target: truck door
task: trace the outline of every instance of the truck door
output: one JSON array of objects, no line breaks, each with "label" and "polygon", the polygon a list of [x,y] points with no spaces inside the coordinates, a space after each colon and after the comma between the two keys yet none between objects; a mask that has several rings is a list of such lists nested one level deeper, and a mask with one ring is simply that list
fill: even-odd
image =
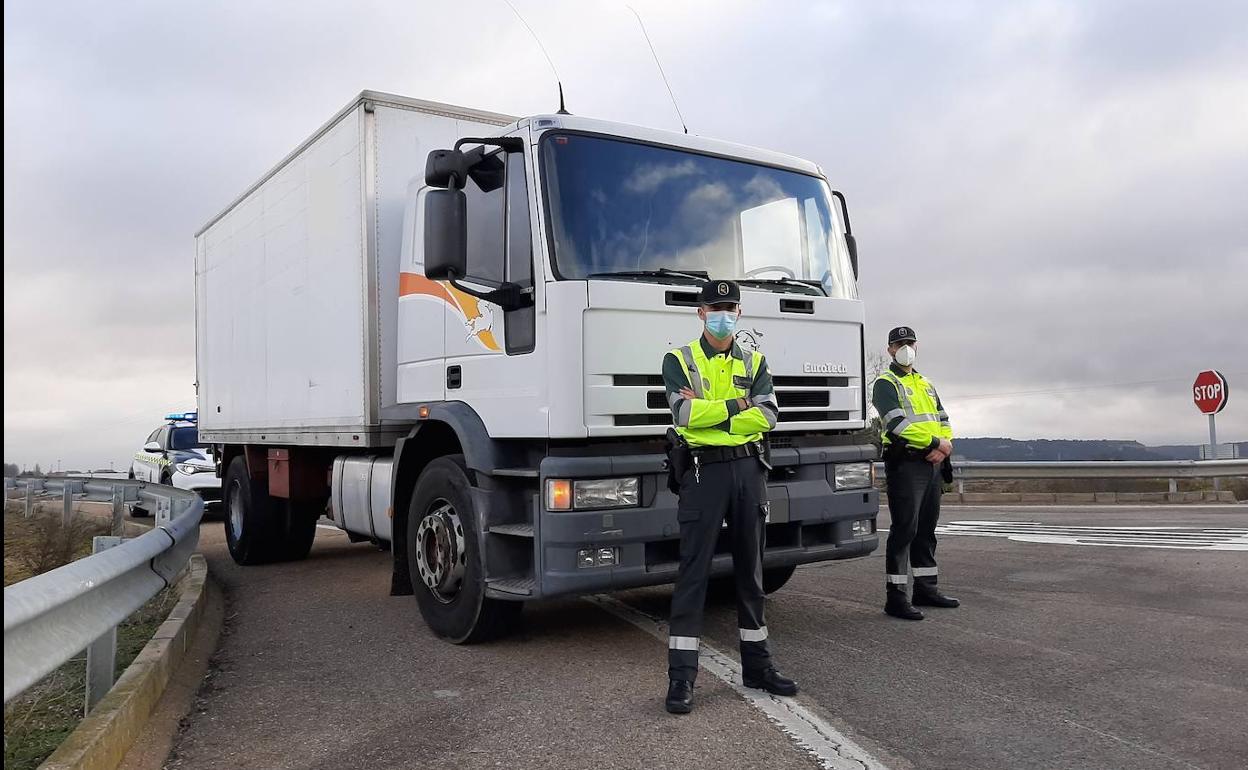
[{"label": "truck door", "polygon": [[494,436],[542,435],[547,427],[543,389],[544,375],[534,354],[537,316],[534,301],[533,229],[530,214],[530,191],[524,153],[497,151],[488,155],[481,165],[492,165],[485,173],[471,174],[464,190],[467,197],[467,252],[470,283],[483,286],[497,285],[505,281],[518,284],[527,291],[528,304],[508,311],[449,287],[458,310],[447,318],[445,333],[447,400],[466,402],[480,414]]},{"label": "truck door", "polygon": [[400,287],[397,315],[397,365],[396,390],[398,403],[415,403],[444,400],[446,391],[445,356],[445,331],[449,308],[455,301],[447,284],[426,279],[423,268],[424,196],[427,189],[421,177],[412,181],[408,189],[401,257]]}]

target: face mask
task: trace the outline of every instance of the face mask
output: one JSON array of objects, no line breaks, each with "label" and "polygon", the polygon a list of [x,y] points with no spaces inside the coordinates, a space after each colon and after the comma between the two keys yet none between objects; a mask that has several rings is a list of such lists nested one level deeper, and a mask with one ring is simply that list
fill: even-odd
[{"label": "face mask", "polygon": [[732,311],[712,311],[706,313],[706,327],[713,336],[721,340],[730,337],[734,333],[737,322],[737,314]]},{"label": "face mask", "polygon": [[916,351],[911,345],[905,345],[898,349],[894,357],[897,363],[902,366],[910,366],[914,363],[916,356]]}]

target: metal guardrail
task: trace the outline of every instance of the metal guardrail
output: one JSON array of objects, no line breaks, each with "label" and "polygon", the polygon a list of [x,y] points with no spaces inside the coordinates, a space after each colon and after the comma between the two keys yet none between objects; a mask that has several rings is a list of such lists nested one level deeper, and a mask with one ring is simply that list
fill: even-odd
[{"label": "metal guardrail", "polygon": [[[1094,479],[1117,478],[1140,479],[1168,479],[1171,492],[1177,492],[1177,478],[1218,478],[1248,476],[1248,459],[1199,461],[1074,461],[1052,462],[997,462],[965,461],[953,463],[954,477],[960,493],[964,481],[990,479]],[[884,477],[884,463],[876,463],[877,476]]]},{"label": "metal guardrail", "polygon": [[[196,493],[167,486],[135,481],[61,477],[5,479],[6,501],[12,488],[24,490],[28,516],[38,496],[63,499],[66,521],[72,514],[73,501],[112,502],[116,522],[124,505],[137,503],[154,514],[154,529],[136,537],[97,545],[97,553],[4,588],[4,698],[6,702],[85,649],[115,649],[116,626],[175,580],[196,548],[204,503]],[[92,701],[91,687],[111,687],[113,663],[109,654],[97,668],[108,675],[92,671],[90,651],[88,655],[88,704]]]}]

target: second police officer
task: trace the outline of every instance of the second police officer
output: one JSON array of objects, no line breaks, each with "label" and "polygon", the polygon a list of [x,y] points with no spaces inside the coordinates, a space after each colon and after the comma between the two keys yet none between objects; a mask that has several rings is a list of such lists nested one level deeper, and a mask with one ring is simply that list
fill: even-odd
[{"label": "second police officer", "polygon": [[669,449],[673,470],[672,486],[679,485],[680,568],[672,599],[669,644],[669,686],[665,707],[670,713],[688,713],[692,707],[692,691],[698,668],[698,650],[711,561],[723,521],[727,520],[734,564],[743,684],[779,695],[796,695],[798,687],[775,669],[768,649],[761,564],[768,507],[764,434],[776,427],[778,408],[766,362],[761,352],[743,350],[733,339],[740,312],[740,288],[730,280],[709,280],[700,291],[698,315],[704,325],[702,336],[665,356],[662,370],[677,437]]},{"label": "second police officer", "polygon": [[[900,619],[921,620],[924,616],[914,605],[957,608],[959,601],[942,594],[937,587],[938,571],[935,557],[937,524],[942,492],[942,480],[951,482],[952,433],[948,416],[932,383],[913,368],[918,340],[912,328],[903,326],[890,330],[887,350],[894,360],[873,385],[872,403],[882,419],[882,439],[888,501],[891,523],[886,546],[886,613]],[[906,594],[911,573],[913,577],[913,602]]]}]

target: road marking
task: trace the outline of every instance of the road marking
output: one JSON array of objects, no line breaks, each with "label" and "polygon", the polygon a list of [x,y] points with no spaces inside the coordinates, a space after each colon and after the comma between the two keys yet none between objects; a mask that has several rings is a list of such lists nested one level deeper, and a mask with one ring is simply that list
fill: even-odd
[{"label": "road marking", "polygon": [[[707,644],[704,639],[699,654],[701,668],[724,682],[781,729],[798,747],[815,757],[826,770],[887,770],[886,766],[844,735],[792,698],[777,697],[763,691],[746,688],[741,682],[741,668],[735,660]],[[582,598],[646,632],[666,645],[668,633],[666,623],[610,596],[596,595]]]},{"label": "road marking", "polygon": [[1248,551],[1248,528],[1205,528],[1160,526],[1112,527],[1053,525],[1036,522],[957,521],[937,526],[936,534],[993,537],[1001,537],[1018,542],[1053,544],[1188,550]]},{"label": "road marking", "polygon": [[1163,510],[1188,512],[1196,510],[1203,511],[1207,510],[1225,513],[1241,513],[1248,509],[1244,503],[1218,503],[1210,504],[1188,503],[1184,504],[1164,503],[1148,503],[1052,504],[1044,503],[1022,504],[986,504],[942,503],[942,510],[982,511],[986,509],[997,510],[1034,512],[1039,509],[1048,511],[1081,512],[1089,510],[1134,511],[1146,510],[1151,511]]}]

